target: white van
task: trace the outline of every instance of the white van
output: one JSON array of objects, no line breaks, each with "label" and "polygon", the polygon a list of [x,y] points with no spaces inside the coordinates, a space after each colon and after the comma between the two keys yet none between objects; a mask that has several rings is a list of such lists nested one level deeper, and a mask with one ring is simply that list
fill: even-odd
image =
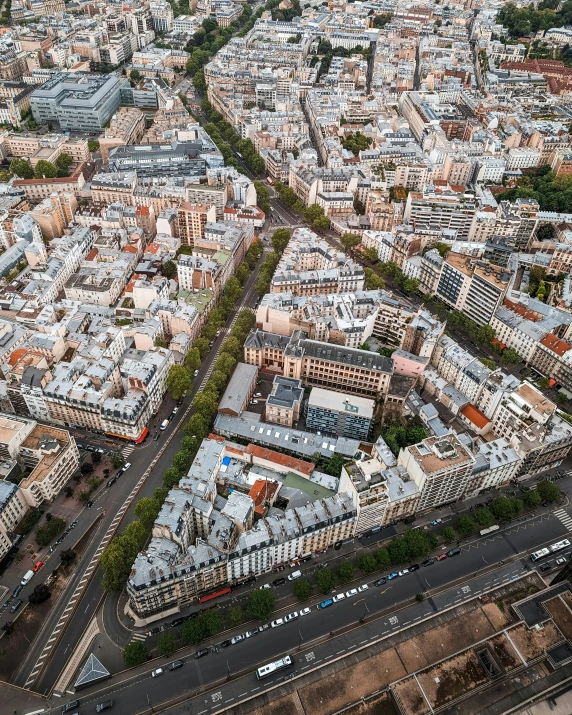
[{"label": "white van", "polygon": [[168,419],[164,419],[162,423],[160,428],[161,430],[165,430],[169,424],[169,420]]},{"label": "white van", "polygon": [[35,573],[31,570],[30,570],[25,573],[25,574],[22,580],[21,581],[21,585],[24,586],[33,578],[34,574]]},{"label": "white van", "polygon": [[289,575],[288,576],[288,580],[292,581],[297,579],[301,577],[302,576],[302,572],[300,570],[296,570],[298,571],[295,571]]}]

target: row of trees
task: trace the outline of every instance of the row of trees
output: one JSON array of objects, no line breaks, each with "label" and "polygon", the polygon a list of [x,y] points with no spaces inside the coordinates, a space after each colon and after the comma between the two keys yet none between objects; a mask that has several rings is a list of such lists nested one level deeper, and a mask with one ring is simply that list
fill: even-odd
[{"label": "row of trees", "polygon": [[[242,346],[256,319],[250,310],[241,310],[229,336],[221,346],[221,353],[214,365],[213,371],[202,392],[198,393],[193,400],[193,413],[183,429],[185,435],[181,441],[181,448],[173,457],[171,465],[163,474],[163,486],[154,490],[153,497],[139,500],[135,508],[136,520],[129,524],[121,535],[114,538],[103,552],[100,563],[104,571],[103,586],[106,591],[122,591],[136,556],[148,540],[153,524],[170,489],[174,487],[188,471],[204,438],[208,435],[217,407],[220,394],[226,385],[242,352]],[[210,349],[210,341],[224,324],[240,295],[242,288],[263,250],[260,241],[253,241],[236,275],[228,281],[218,307],[213,310],[199,337],[194,342],[186,357],[184,366],[173,366],[168,374],[167,386],[173,395],[182,395],[192,388],[192,373],[199,368]]]},{"label": "row of trees", "polygon": [[38,161],[35,167],[32,167],[29,161],[23,158],[14,158],[10,164],[10,175],[18,177],[22,179],[68,177],[74,162],[72,157],[66,153],[61,153],[57,158],[54,163],[44,160]]},{"label": "row of trees", "polygon": [[526,36],[555,27],[560,27],[572,23],[572,0],[566,0],[557,11],[559,0],[541,0],[536,7],[532,4],[521,8],[511,2],[504,5],[500,10],[496,20],[506,28],[510,37],[516,38]]},{"label": "row of trees", "polygon": [[280,199],[283,203],[294,211],[302,215],[305,222],[311,227],[316,230],[324,230],[329,228],[330,224],[329,218],[325,215],[322,207],[317,204],[312,204],[306,207],[298,198],[293,189],[285,185],[281,182],[276,182],[274,188]]}]

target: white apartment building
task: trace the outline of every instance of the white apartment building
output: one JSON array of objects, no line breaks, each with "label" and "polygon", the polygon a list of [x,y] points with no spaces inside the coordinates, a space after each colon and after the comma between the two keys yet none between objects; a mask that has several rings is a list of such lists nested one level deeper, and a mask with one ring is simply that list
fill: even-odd
[{"label": "white apartment building", "polygon": [[546,425],[555,412],[557,406],[545,396],[535,387],[526,381],[524,381],[500,402],[493,416],[493,428],[496,434],[508,440],[516,433],[523,431],[529,426],[535,423],[542,426]]}]

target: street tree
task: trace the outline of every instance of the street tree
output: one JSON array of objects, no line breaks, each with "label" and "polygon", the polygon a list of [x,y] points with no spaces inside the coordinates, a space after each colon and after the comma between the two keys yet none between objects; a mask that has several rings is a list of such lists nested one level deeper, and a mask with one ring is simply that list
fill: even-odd
[{"label": "street tree", "polygon": [[513,504],[509,498],[503,496],[495,498],[491,503],[490,508],[495,518],[502,522],[508,521],[513,518],[514,512]]},{"label": "street tree", "polygon": [[243,621],[244,615],[243,609],[239,606],[236,606],[228,610],[227,618],[231,626],[237,626]]},{"label": "street tree", "polygon": [[361,242],[361,237],[355,234],[347,232],[340,237],[340,241],[343,246],[347,251],[358,246]]},{"label": "street tree", "polygon": [[46,584],[42,583],[37,585],[29,596],[29,602],[32,604],[40,604],[44,602],[50,598],[51,594],[50,590]]},{"label": "street tree", "polygon": [[334,573],[326,567],[325,568],[319,569],[316,574],[316,580],[318,587],[322,593],[327,594],[335,587],[336,583],[336,579]]},{"label": "street tree", "polygon": [[380,569],[387,569],[391,564],[391,559],[388,550],[382,547],[376,550],[375,557],[377,564]]},{"label": "street tree", "polygon": [[148,651],[145,642],[140,640],[133,640],[126,645],[123,651],[123,657],[125,665],[129,668],[140,665],[146,662],[148,657]]},{"label": "street tree", "polygon": [[448,527],[443,528],[441,532],[441,536],[445,544],[449,544],[453,543],[456,539],[455,532],[452,527],[446,526]]},{"label": "street tree", "polygon": [[354,568],[350,561],[345,561],[336,569],[336,576],[338,581],[342,584],[344,584],[350,581],[354,578]]},{"label": "street tree", "polygon": [[390,543],[388,549],[392,565],[396,565],[407,561],[410,557],[407,543],[403,537],[395,537]]},{"label": "street tree", "polygon": [[524,494],[523,499],[524,503],[528,508],[535,509],[539,507],[542,502],[542,498],[536,490],[534,491],[529,491]]},{"label": "street tree", "polygon": [[167,657],[172,655],[176,651],[178,644],[178,640],[174,633],[170,632],[165,632],[160,634],[157,643],[157,652],[159,656]]},{"label": "street tree", "polygon": [[161,503],[154,499],[146,497],[143,497],[136,503],[134,511],[136,517],[147,530],[150,530],[159,513],[161,507]]},{"label": "street tree", "polygon": [[273,234],[271,240],[271,244],[275,252],[282,254],[287,246],[291,236],[289,230],[285,228],[278,228]]},{"label": "street tree", "polygon": [[477,524],[470,516],[464,515],[460,516],[455,525],[455,528],[461,537],[465,538],[473,534],[477,531]]},{"label": "street tree", "polygon": [[177,485],[181,479],[181,475],[178,470],[174,467],[169,467],[165,472],[163,476],[163,483],[166,488],[170,489]]},{"label": "street tree", "polygon": [[275,597],[273,592],[269,589],[264,589],[253,591],[249,594],[246,610],[247,614],[250,618],[266,621],[274,609],[275,603]]},{"label": "street tree", "polygon": [[480,507],[475,510],[474,514],[474,518],[476,522],[481,529],[489,528],[493,525],[495,520],[492,512],[486,507]]},{"label": "street tree", "polygon": [[129,540],[134,542],[138,546],[139,550],[143,548],[148,538],[150,529],[146,528],[140,520],[135,520],[128,524],[123,533]]},{"label": "street tree", "polygon": [[358,559],[357,563],[358,567],[363,573],[367,574],[371,573],[377,569],[377,562],[375,557],[370,554],[362,554]]},{"label": "street tree", "polygon": [[309,580],[304,578],[301,578],[295,581],[294,588],[294,593],[298,599],[298,600],[303,601],[308,599],[312,594],[312,586]]},{"label": "street tree", "polygon": [[177,274],[177,267],[175,263],[169,259],[162,264],[161,268],[161,272],[163,276],[169,279],[173,279]]},{"label": "street tree", "polygon": [[174,400],[178,400],[191,390],[192,386],[192,380],[190,372],[183,366],[178,364],[174,364],[170,366],[167,377],[166,386],[171,396]]},{"label": "street tree", "polygon": [[199,369],[201,365],[201,357],[198,348],[192,347],[188,352],[185,358],[185,366],[191,373]]},{"label": "street tree", "polygon": [[559,498],[560,494],[560,490],[554,483],[547,480],[542,480],[537,483],[536,490],[542,502],[551,502],[555,501]]},{"label": "street tree", "polygon": [[124,455],[120,452],[116,452],[111,456],[112,465],[115,469],[119,469],[123,467],[125,464],[125,459]]}]

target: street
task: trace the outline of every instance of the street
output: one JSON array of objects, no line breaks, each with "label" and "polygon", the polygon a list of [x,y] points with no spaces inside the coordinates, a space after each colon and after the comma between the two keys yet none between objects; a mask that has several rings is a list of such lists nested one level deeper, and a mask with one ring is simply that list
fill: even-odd
[{"label": "street", "polygon": [[[488,589],[517,578],[534,568],[527,554],[541,544],[554,542],[569,533],[560,518],[550,513],[516,522],[492,536],[475,539],[463,547],[461,554],[375,587],[376,574],[337,589],[336,593],[368,583],[368,590],[347,597],[326,609],[317,609],[317,604],[328,596],[320,596],[272,614],[271,619],[282,617],[288,613],[310,605],[310,613],[276,629],[271,628],[227,648],[220,648],[221,640],[255,627],[255,623],[222,634],[200,645],[209,649],[208,655],[198,660],[193,657],[197,647],[185,648],[169,658],[162,658],[117,675],[113,680],[66,698],[80,697],[82,708],[112,697],[124,715],[134,715],[152,706],[161,710],[169,704],[186,700],[185,712],[196,713],[213,712],[231,702],[235,703],[279,682],[282,677],[257,682],[254,672],[256,668],[286,653],[293,654],[298,672],[375,641],[416,621],[451,607]],[[176,673],[167,671],[151,683],[151,669],[165,666],[176,658],[185,660],[184,668]],[[62,707],[62,699],[51,703],[54,712]],[[415,595],[424,594],[423,602],[415,603]],[[212,650],[215,641],[219,649]]]}]

